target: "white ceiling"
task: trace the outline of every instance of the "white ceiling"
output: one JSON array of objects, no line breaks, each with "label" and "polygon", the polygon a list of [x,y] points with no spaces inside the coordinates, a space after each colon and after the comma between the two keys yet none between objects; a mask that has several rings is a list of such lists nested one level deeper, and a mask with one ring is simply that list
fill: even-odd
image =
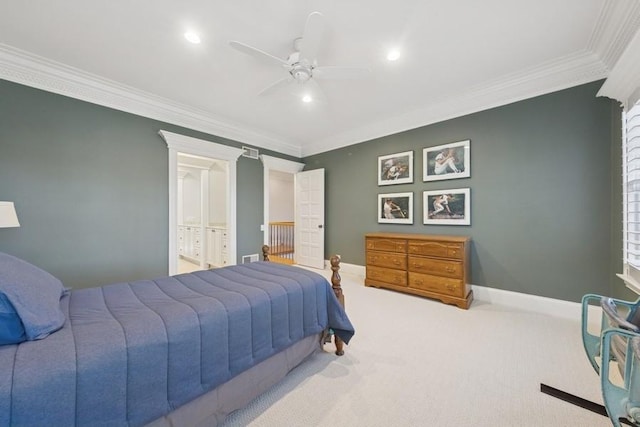
[{"label": "white ceiling", "polygon": [[[4,1],[0,15],[0,78],[63,94],[300,157],[333,149],[606,77],[640,26],[640,2],[636,0],[398,0],[317,0],[153,1],[91,0]],[[257,92],[286,75],[286,70],[241,53],[229,47],[229,40],[241,41],[284,59],[293,51],[293,40],[301,36],[307,16],[314,10],[323,13],[326,27],[317,60],[320,66],[343,65],[368,67],[372,73],[356,80],[318,80],[327,100],[306,105],[286,90],[259,97]],[[189,44],[182,35],[189,29],[200,32],[202,44]],[[385,60],[389,48],[398,47],[403,54],[395,63]]]}]

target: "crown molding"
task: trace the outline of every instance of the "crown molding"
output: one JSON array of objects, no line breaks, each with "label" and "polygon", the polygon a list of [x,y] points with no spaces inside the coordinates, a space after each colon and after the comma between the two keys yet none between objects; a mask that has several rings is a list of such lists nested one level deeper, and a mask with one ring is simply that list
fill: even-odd
[{"label": "crown molding", "polygon": [[598,96],[603,96],[618,100],[626,109],[631,107],[640,100],[640,69],[640,31],[638,31],[621,56],[611,71],[607,79],[598,93]]},{"label": "crown molding", "polygon": [[607,0],[603,6],[599,17],[586,50],[594,52],[609,69],[612,69],[635,34],[640,26],[640,3],[636,0]]},{"label": "crown molding", "polygon": [[252,144],[296,157],[301,157],[301,150],[299,146],[272,135],[243,126],[226,119],[215,118],[212,114],[112,81],[4,44],[0,43],[0,79],[6,80],[99,105],[188,128],[244,143]]},{"label": "crown molding", "polygon": [[602,79],[607,76],[607,67],[593,52],[583,52],[509,75],[503,76],[486,84],[462,90],[456,95],[432,100],[429,106],[373,122],[364,126],[315,142],[303,148],[303,157],[324,152],[354,144],[397,133],[519,101]]},{"label": "crown molding", "polygon": [[[585,51],[513,74],[504,76],[482,85],[469,88],[461,88],[457,95],[432,100],[429,106],[387,117],[330,137],[313,141],[303,147],[275,135],[270,135],[258,129],[254,129],[166,99],[0,43],[0,78],[66,96],[196,130],[300,158],[420,127],[586,83],[607,77],[615,64],[617,79],[608,79],[599,95],[612,97],[626,104],[634,90],[638,93],[638,84],[635,80],[633,71],[639,69],[637,55],[627,53],[640,25],[640,3],[636,0],[606,0]],[[632,49],[640,51],[640,46]]]}]

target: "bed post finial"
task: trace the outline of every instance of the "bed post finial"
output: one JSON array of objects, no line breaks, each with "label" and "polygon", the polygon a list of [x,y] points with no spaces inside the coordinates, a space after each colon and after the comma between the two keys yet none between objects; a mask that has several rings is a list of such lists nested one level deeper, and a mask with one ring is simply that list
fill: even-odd
[{"label": "bed post finial", "polygon": [[[345,306],[344,297],[341,286],[341,278],[339,272],[341,259],[339,255],[333,255],[330,259],[330,263],[332,272],[331,281],[333,290],[340,303],[343,307]],[[344,355],[343,347],[344,343],[338,336],[334,334],[334,338],[335,342],[336,350],[335,354],[339,356]]]},{"label": "bed post finial", "polygon": [[269,257],[270,247],[267,245],[263,245],[262,247],[263,257],[263,261],[270,261]]}]

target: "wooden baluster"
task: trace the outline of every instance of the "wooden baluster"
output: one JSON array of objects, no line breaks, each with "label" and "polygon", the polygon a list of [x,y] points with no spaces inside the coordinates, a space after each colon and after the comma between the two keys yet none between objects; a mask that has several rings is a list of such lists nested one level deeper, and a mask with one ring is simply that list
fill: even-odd
[{"label": "wooden baluster", "polygon": [[[337,255],[333,255],[330,259],[332,274],[331,278],[332,288],[336,296],[343,307],[345,306],[344,297],[341,286],[341,278],[339,274],[340,265],[340,257]],[[335,354],[339,356],[344,354],[343,348],[344,344],[342,340],[334,333],[334,341],[336,348]]]},{"label": "wooden baluster", "polygon": [[292,262],[293,258],[293,228],[291,225],[287,225],[287,259],[291,260]]}]

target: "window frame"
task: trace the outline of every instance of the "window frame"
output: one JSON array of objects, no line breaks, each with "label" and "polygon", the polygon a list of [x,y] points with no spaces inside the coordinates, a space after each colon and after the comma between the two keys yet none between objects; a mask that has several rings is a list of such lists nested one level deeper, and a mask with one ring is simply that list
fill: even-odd
[{"label": "window frame", "polygon": [[[627,287],[640,295],[640,242],[640,221],[631,221],[630,216],[639,217],[640,213],[633,211],[632,204],[640,204],[640,172],[630,175],[629,170],[640,171],[640,153],[632,157],[629,152],[635,149],[640,152],[640,102],[629,109],[624,110],[622,116],[622,174],[623,196],[623,272],[616,275],[622,279]],[[634,252],[629,249],[631,244],[630,233],[636,233],[636,252],[635,259],[631,259]],[[629,190],[634,179],[638,188],[634,190]],[[630,142],[635,139],[635,147],[630,147]]]}]

